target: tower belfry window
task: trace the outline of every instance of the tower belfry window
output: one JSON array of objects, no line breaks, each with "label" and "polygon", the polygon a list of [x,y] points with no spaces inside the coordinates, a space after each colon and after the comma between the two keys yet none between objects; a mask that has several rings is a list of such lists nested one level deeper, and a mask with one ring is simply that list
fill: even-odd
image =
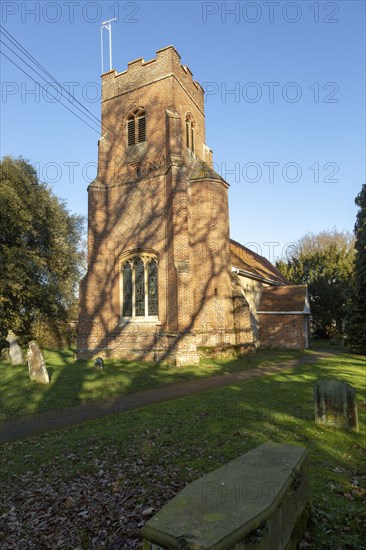
[{"label": "tower belfry window", "polygon": [[127,142],[128,146],[130,146],[146,141],[146,112],[140,109],[136,109],[127,119]]},{"label": "tower belfry window", "polygon": [[145,113],[143,114],[138,116],[138,142],[142,142],[146,140],[146,120]]},{"label": "tower belfry window", "polygon": [[135,117],[133,116],[131,117],[129,117],[127,125],[128,129],[128,146],[134,145],[135,143]]},{"label": "tower belfry window", "polygon": [[190,114],[189,113],[186,117],[186,146],[194,152],[195,148],[195,142],[194,127],[194,123]]}]

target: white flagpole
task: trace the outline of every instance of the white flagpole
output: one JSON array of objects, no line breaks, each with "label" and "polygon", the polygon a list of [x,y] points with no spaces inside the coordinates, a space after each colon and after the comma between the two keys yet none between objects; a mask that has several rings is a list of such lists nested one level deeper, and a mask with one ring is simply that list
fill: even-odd
[{"label": "white flagpole", "polygon": [[104,72],[104,59],[103,42],[103,27],[102,25],[100,30],[101,48],[101,61],[102,75]]},{"label": "white flagpole", "polygon": [[112,70],[112,28],[111,23],[112,21],[116,21],[116,17],[112,19],[104,22],[102,22],[101,31],[101,45],[102,67],[102,75],[104,72],[104,62],[103,35],[103,28],[107,29],[109,33],[109,58],[110,66],[109,70]]},{"label": "white flagpole", "polygon": [[110,70],[112,70],[112,27],[110,22],[108,27],[109,33],[109,38],[110,60]]}]

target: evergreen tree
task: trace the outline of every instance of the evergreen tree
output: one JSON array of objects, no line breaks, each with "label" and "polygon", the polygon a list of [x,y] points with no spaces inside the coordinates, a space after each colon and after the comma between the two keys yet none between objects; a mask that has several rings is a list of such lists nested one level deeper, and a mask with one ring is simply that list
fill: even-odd
[{"label": "evergreen tree", "polygon": [[366,355],[366,184],[363,184],[361,191],[355,199],[355,203],[359,208],[354,229],[356,238],[355,249],[356,249],[355,266],[355,285],[353,298],[349,313],[349,321],[347,327],[348,339],[353,352]]},{"label": "evergreen tree", "polygon": [[346,314],[353,282],[354,264],[354,239],[351,233],[334,231],[323,231],[316,235],[309,233],[294,244],[290,257],[285,260],[278,261],[276,265],[285,276],[292,282],[296,284],[307,284],[308,288],[312,315],[312,329],[315,337],[328,339],[332,337],[339,338],[344,335]]},{"label": "evergreen tree", "polygon": [[82,254],[79,247],[83,226],[83,219],[79,216],[71,215],[62,201],[44,184],[39,182],[36,172],[30,164],[21,158],[4,157],[0,163],[0,334],[3,339],[10,328],[24,340],[36,336],[36,326],[40,324],[56,331],[68,322],[70,309],[75,302],[77,283],[80,277]]}]

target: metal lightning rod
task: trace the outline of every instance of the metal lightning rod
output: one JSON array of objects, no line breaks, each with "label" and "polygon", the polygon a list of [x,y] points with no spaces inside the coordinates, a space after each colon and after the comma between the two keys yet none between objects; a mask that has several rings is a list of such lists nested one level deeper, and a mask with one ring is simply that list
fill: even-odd
[{"label": "metal lightning rod", "polygon": [[104,28],[108,30],[109,34],[109,53],[110,69],[108,70],[112,70],[112,29],[111,22],[116,21],[116,17],[112,19],[104,22],[102,22],[101,29],[101,56],[102,72],[103,75],[104,71],[104,58],[103,37],[103,30]]}]

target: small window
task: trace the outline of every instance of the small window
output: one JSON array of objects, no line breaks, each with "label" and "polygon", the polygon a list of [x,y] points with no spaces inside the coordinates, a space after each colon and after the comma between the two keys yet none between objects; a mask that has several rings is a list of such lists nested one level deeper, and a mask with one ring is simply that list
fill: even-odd
[{"label": "small window", "polygon": [[133,114],[128,117],[127,122],[127,140],[128,146],[130,146],[146,141],[146,116],[145,112],[140,109],[136,109]]},{"label": "small window", "polygon": [[195,142],[194,127],[194,123],[190,114],[189,113],[186,117],[186,146],[194,152],[195,148]]},{"label": "small window", "polygon": [[189,149],[190,146],[190,123],[187,119],[186,124],[186,144]]}]

